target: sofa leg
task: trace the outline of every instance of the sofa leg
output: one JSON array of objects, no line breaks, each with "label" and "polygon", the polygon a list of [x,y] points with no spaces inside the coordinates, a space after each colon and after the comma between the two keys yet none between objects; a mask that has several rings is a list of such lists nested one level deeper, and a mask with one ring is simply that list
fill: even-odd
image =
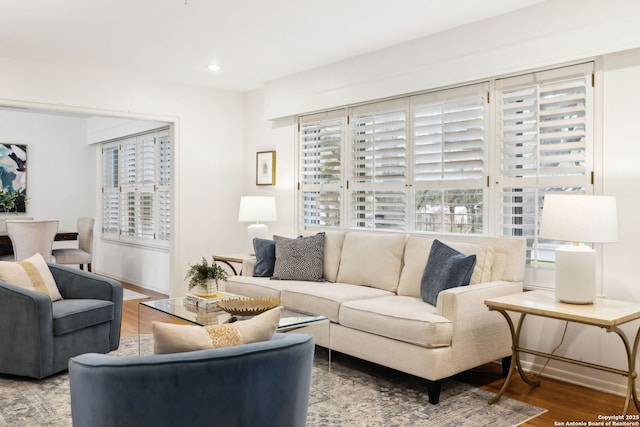
[{"label": "sofa leg", "polygon": [[507,377],[510,367],[512,359],[512,356],[510,356],[502,358],[502,373],[503,377]]},{"label": "sofa leg", "polygon": [[427,388],[429,400],[430,405],[431,404],[437,404],[439,403],[439,399],[441,388],[441,384],[442,384],[441,380],[434,381],[428,380],[427,381]]}]

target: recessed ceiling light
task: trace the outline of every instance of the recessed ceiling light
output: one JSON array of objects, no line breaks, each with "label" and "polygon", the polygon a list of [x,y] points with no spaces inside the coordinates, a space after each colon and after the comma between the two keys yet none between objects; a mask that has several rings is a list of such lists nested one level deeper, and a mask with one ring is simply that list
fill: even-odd
[{"label": "recessed ceiling light", "polygon": [[216,64],[212,64],[208,66],[208,69],[213,72],[215,72],[220,71],[221,67],[221,66]]}]

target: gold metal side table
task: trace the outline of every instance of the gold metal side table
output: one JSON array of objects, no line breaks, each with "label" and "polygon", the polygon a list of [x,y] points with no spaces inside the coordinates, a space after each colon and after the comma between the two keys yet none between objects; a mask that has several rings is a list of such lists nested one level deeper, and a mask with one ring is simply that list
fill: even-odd
[{"label": "gold metal side table", "polygon": [[[635,384],[637,375],[635,366],[640,336],[640,327],[636,332],[632,347],[629,339],[619,326],[640,318],[640,304],[632,302],[615,300],[597,297],[593,304],[576,305],[559,302],[552,291],[530,291],[486,300],[485,304],[489,309],[500,312],[508,322],[512,338],[512,359],[507,377],[501,389],[496,396],[489,400],[490,404],[498,401],[507,388],[516,368],[524,381],[528,384],[534,386],[539,385],[539,381],[528,377],[521,368],[520,354],[525,353],[596,369],[625,376],[628,380],[626,398],[622,415],[627,415],[630,401],[632,398],[636,409],[640,410]],[[556,355],[522,347],[520,343],[521,332],[524,321],[528,315],[532,315],[599,327],[616,334],[620,337],[626,352],[628,366],[628,370],[623,370]],[[516,327],[509,313],[520,313],[520,318]]]}]

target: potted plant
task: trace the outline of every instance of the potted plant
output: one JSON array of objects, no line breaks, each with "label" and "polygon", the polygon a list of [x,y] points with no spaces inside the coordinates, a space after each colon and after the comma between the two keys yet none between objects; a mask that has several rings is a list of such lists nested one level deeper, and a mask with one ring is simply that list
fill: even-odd
[{"label": "potted plant", "polygon": [[18,205],[22,196],[23,199],[23,203],[26,204],[28,199],[19,191],[15,190],[11,188],[5,188],[0,190],[0,212],[11,212],[17,215],[18,211]]},{"label": "potted plant", "polygon": [[204,256],[201,263],[191,265],[190,263],[185,279],[189,279],[189,288],[192,293],[205,296],[216,294],[218,290],[218,280],[227,280],[228,273],[214,261],[209,265]]}]

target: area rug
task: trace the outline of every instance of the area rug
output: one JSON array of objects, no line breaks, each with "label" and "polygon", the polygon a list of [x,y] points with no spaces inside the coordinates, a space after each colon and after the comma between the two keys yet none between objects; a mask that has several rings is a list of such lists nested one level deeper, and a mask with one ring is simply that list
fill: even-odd
[{"label": "area rug", "polygon": [[144,299],[149,298],[149,296],[130,290],[129,289],[123,288],[123,300],[125,301],[129,300]]},{"label": "area rug", "polygon": [[[486,404],[492,393],[454,381],[447,381],[443,384],[440,405],[429,405],[424,380],[333,352],[330,372],[328,364],[328,352],[324,349],[317,349],[314,365],[314,378],[311,392],[307,426],[385,426],[516,426],[545,412],[543,409],[504,397],[494,405]],[[71,426],[68,374],[62,373],[40,381],[0,375],[0,426]],[[122,355],[138,355],[138,337],[127,337],[122,340],[120,348],[113,354]],[[149,353],[152,347],[152,337],[144,336],[142,341],[143,353]]]}]

